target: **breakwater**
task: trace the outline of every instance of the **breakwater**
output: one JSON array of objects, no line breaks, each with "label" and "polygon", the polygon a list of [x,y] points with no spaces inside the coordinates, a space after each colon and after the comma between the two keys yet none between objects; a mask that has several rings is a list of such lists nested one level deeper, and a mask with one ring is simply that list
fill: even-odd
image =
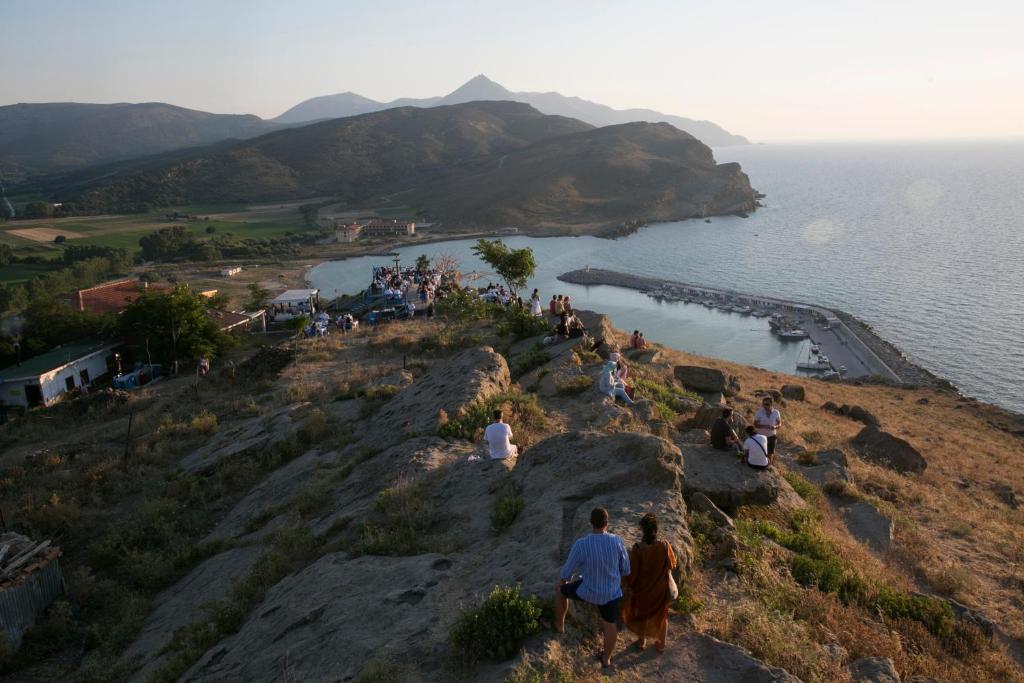
[{"label": "breakwater", "polygon": [[628,288],[650,294],[656,292],[670,292],[678,295],[729,301],[778,311],[797,319],[811,335],[814,342],[822,346],[835,363],[844,365],[847,369],[843,376],[849,380],[866,380],[920,386],[932,386],[956,390],[952,384],[914,363],[893,345],[875,334],[869,325],[846,312],[806,303],[656,278],[651,278],[602,269],[585,268],[568,272],[558,276],[558,280],[579,285],[604,285]]}]

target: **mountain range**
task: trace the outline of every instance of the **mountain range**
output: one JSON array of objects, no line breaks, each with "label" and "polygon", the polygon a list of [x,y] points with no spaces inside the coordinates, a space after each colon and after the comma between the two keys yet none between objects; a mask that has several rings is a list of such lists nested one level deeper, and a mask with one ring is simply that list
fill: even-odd
[{"label": "mountain range", "polygon": [[636,121],[667,122],[710,145],[748,144],[745,138],[728,133],[713,123],[666,115],[651,110],[635,109],[622,111],[558,93],[513,93],[481,74],[446,96],[422,99],[403,98],[383,104],[350,92],[320,97],[300,103],[272,121],[249,115],[215,114],[157,102],[132,104],[43,103],[0,106],[0,175],[13,183],[35,175],[64,172],[101,164],[231,140],[243,140],[277,130],[320,121],[409,106],[425,108],[477,101],[513,101],[529,103],[542,113],[567,116],[598,127]]},{"label": "mountain range", "polygon": [[55,199],[74,204],[83,212],[123,212],[177,204],[272,201],[330,196],[357,208],[385,202],[413,207],[417,214],[451,227],[577,225],[584,231],[599,231],[625,222],[663,220],[753,210],[755,195],[738,164],[716,164],[710,149],[696,138],[665,123],[639,122],[599,128],[569,117],[544,115],[526,103],[485,101],[425,108],[406,106],[273,132],[256,138],[86,169],[52,178],[47,190]]},{"label": "mountain range", "polygon": [[57,172],[188,147],[204,145],[227,139],[241,139],[263,134],[277,126],[253,115],[214,114],[161,103],[118,104],[40,103],[36,104],[18,104],[0,107],[0,172],[13,181],[38,173]]},{"label": "mountain range", "polygon": [[330,118],[349,116],[402,106],[433,107],[476,101],[511,101],[528,103],[542,113],[572,117],[598,127],[640,121],[668,123],[694,136],[709,146],[721,146],[751,144],[745,137],[730,133],[712,122],[696,120],[645,109],[618,110],[576,97],[568,97],[555,92],[512,92],[481,74],[477,76],[446,96],[421,99],[402,98],[391,102],[380,102],[349,92],[312,98],[293,107],[272,120],[277,123],[292,124]]}]

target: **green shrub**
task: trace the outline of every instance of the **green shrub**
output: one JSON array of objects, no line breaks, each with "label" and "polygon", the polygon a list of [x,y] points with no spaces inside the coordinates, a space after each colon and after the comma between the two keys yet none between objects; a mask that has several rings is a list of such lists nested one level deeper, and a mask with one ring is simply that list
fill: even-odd
[{"label": "green shrub", "polygon": [[679,583],[679,594],[677,598],[673,603],[672,607],[675,611],[684,614],[694,614],[701,611],[704,606],[703,602],[693,596],[691,587],[685,583]]},{"label": "green shrub", "polygon": [[217,430],[218,426],[218,420],[216,415],[206,411],[204,411],[192,418],[190,422],[190,428],[193,433],[205,435],[211,434]]},{"label": "green shrub", "polygon": [[803,451],[797,454],[796,461],[803,466],[813,466],[818,464],[817,455],[817,451]]},{"label": "green shrub", "polygon": [[356,549],[357,554],[396,556],[414,555],[430,551],[431,541],[428,532],[440,518],[440,509],[431,494],[429,481],[425,479],[413,483],[402,481],[380,493],[375,502],[375,520],[363,523],[359,529],[359,540]]},{"label": "green shrub", "polygon": [[513,306],[498,306],[496,331],[503,336],[512,336],[518,340],[545,334],[548,330],[548,324],[543,316],[539,317],[531,315],[528,308]]},{"label": "green shrub", "polygon": [[491,516],[492,529],[496,536],[501,533],[506,529],[510,527],[524,507],[525,503],[522,495],[505,495],[497,501]]},{"label": "green shrub", "polygon": [[752,530],[764,537],[770,538],[794,553],[790,561],[790,569],[794,580],[800,585],[814,587],[823,592],[834,594],[845,604],[858,605],[891,619],[908,619],[918,621],[934,635],[941,638],[948,638],[954,633],[955,621],[951,608],[945,601],[936,598],[908,594],[867,578],[845,558],[840,548],[833,542],[823,536],[816,517],[812,512],[794,516],[790,530],[783,530],[768,522],[745,522],[737,528],[747,535]]},{"label": "green shrub", "polygon": [[475,292],[469,289],[450,291],[443,299],[438,299],[436,303],[436,310],[439,315],[456,320],[479,320],[489,315],[494,308],[485,301]]},{"label": "green shrub", "polygon": [[671,421],[687,408],[682,399],[688,399],[696,401],[703,401],[700,397],[693,393],[664,384],[656,381],[644,379],[637,379],[634,384],[636,392],[635,399],[649,399],[657,404],[662,414],[663,419]]},{"label": "green shrub", "polygon": [[460,417],[449,417],[440,425],[438,433],[442,438],[456,438],[475,440],[492,420],[493,410],[500,408],[505,410],[505,421],[514,424],[516,428],[541,429],[546,422],[546,418],[536,396],[513,391],[497,395],[485,400],[475,402],[468,407]]},{"label": "green shrub", "polygon": [[543,612],[535,597],[523,597],[518,586],[507,587],[496,586],[480,606],[465,610],[459,618],[451,633],[451,641],[455,652],[464,664],[471,665],[483,660],[499,662],[509,660],[518,653],[526,639],[540,631],[539,618]]},{"label": "green shrub", "polygon": [[574,395],[582,393],[592,388],[594,384],[594,380],[590,377],[585,375],[577,375],[557,380],[555,384],[556,392],[560,395]]},{"label": "green shrub", "polygon": [[551,360],[551,356],[547,349],[541,344],[537,343],[531,349],[520,356],[516,361],[512,369],[512,376],[516,379],[526,374],[532,370],[545,364]]},{"label": "green shrub", "polygon": [[794,473],[787,472],[782,475],[798,495],[806,501],[811,502],[818,502],[821,498],[821,493],[817,487],[801,475]]}]

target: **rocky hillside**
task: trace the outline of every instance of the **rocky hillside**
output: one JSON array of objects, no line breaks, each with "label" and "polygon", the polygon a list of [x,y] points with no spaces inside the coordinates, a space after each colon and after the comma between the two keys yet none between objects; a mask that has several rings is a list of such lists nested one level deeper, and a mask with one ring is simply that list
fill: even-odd
[{"label": "rocky hillside", "polygon": [[530,106],[511,102],[476,102],[425,109],[405,107],[276,132],[249,141],[93,169],[54,179],[46,188],[54,197],[75,202],[82,210],[129,211],[150,206],[226,202],[250,202],[332,196],[360,207],[384,200],[414,207],[423,215],[440,222],[442,228],[517,225],[528,228],[550,224],[600,226],[754,210],[755,193],[737,164],[716,165],[710,149],[691,136],[667,124],[636,123],[597,129],[572,118],[542,115]]},{"label": "rocky hillside", "polygon": [[[594,388],[601,355],[567,343],[546,348],[508,334],[510,325],[452,317],[237,352],[197,386],[191,378],[172,379],[130,396],[98,395],[17,421],[0,430],[2,500],[8,524],[34,538],[54,538],[63,548],[68,591],[27,638],[19,655],[4,655],[8,680],[253,681],[615,680],[674,681],[1020,681],[1024,535],[1018,501],[1024,481],[1010,454],[1021,447],[1021,418],[936,390],[840,385],[795,378],[658,348],[628,355],[639,401],[632,409],[608,402]],[[666,653],[638,652],[620,638],[616,671],[606,680],[594,658],[595,616],[574,606],[565,637],[540,629],[560,563],[598,504],[611,511],[611,530],[634,542],[640,515],[653,510],[679,559],[680,599],[672,609]],[[741,427],[766,393],[778,396],[785,424],[776,468],[759,473],[706,446],[708,424],[724,403],[734,406]],[[482,461],[481,429],[495,406],[504,407],[521,452],[516,461]],[[491,627],[508,631],[512,613],[523,614],[522,644],[489,636]],[[584,318],[595,336],[626,342],[601,315]],[[519,606],[495,621],[475,610],[500,598]],[[135,415],[126,466],[122,459],[129,414]],[[52,418],[76,430],[52,430]],[[540,613],[525,600],[538,595]]]}]

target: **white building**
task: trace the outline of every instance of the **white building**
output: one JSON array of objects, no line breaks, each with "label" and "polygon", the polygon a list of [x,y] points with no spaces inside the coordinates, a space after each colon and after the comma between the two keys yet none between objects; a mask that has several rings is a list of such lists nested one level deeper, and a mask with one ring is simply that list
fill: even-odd
[{"label": "white building", "polygon": [[52,405],[68,392],[88,387],[99,378],[109,374],[108,360],[112,355],[116,344],[92,341],[85,341],[64,345],[16,365],[0,370],[0,399],[5,405],[31,407]]},{"label": "white building", "polygon": [[223,277],[231,277],[238,274],[242,272],[242,266],[231,266],[229,267],[225,267],[220,269],[220,275]]}]

